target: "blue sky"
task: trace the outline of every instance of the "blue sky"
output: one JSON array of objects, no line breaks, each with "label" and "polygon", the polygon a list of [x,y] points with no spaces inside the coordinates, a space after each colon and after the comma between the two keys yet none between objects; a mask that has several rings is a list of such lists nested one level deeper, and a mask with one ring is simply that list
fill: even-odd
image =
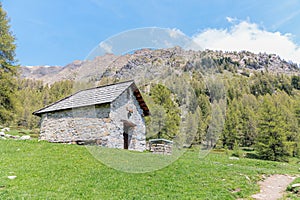
[{"label": "blue sky", "polygon": [[300,0],[294,0],[242,0],[153,0],[144,1],[132,0],[25,0],[2,0],[3,7],[8,13],[12,30],[16,37],[17,51],[17,58],[21,65],[59,65],[63,66],[75,60],[83,60],[94,47],[104,40],[114,35],[127,30],[145,27],[153,27],[170,28],[181,32],[192,38],[205,48],[228,50],[250,50],[256,52],[276,53],[286,59],[300,63]]}]

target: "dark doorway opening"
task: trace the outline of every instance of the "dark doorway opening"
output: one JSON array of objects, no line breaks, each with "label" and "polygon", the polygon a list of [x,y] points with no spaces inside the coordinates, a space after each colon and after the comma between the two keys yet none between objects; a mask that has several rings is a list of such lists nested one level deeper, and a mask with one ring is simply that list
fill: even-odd
[{"label": "dark doorway opening", "polygon": [[130,143],[131,143],[132,135],[133,127],[137,126],[135,124],[131,122],[126,120],[122,120],[123,122],[124,127],[123,128],[123,135],[124,145],[124,149],[129,149]]},{"label": "dark doorway opening", "polygon": [[127,133],[125,132],[123,133],[124,143],[124,149],[128,149],[129,142],[128,141],[129,138]]}]

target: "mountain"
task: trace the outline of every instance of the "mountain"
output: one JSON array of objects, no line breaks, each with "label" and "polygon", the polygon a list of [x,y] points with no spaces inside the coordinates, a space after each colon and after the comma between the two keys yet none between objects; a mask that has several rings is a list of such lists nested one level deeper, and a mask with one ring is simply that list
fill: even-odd
[{"label": "mountain", "polygon": [[255,54],[247,51],[235,52],[214,51],[210,50],[200,51],[184,50],[178,47],[167,49],[160,49],[156,50],[148,49],[137,50],[132,54],[128,54],[119,56],[111,54],[96,57],[93,61],[83,61],[77,60],[65,66],[25,66],[21,67],[21,77],[29,79],[41,80],[45,83],[51,84],[58,81],[65,80],[80,80],[99,81],[104,77],[108,77],[114,79],[131,79],[137,76],[144,78],[148,78],[155,77],[171,67],[176,74],[193,68],[201,70],[210,68],[215,68],[216,72],[221,72],[224,70],[248,76],[254,71],[268,71],[274,73],[279,73],[292,74],[299,73],[299,66],[295,63],[286,61],[274,54],[269,54],[263,53]]}]

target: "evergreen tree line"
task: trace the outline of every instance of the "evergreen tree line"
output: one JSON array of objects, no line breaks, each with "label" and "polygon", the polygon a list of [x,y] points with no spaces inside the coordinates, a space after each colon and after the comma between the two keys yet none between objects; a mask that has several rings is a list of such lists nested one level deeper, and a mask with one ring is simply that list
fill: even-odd
[{"label": "evergreen tree line", "polygon": [[[224,82],[226,90],[225,104],[215,103],[216,100],[222,101],[222,93],[218,87],[209,87],[207,82],[198,72],[194,70],[190,83],[193,87],[196,99],[192,102],[197,106],[189,111],[189,116],[197,113],[197,121],[194,116],[188,119],[189,127],[192,131],[193,126],[197,128],[196,133],[193,137],[193,144],[200,144],[208,146],[216,146],[226,148],[233,150],[242,147],[250,147],[255,149],[258,157],[263,159],[281,161],[286,160],[288,156],[300,157],[300,136],[299,132],[300,122],[300,94],[299,87],[300,81],[299,76],[291,76],[280,74],[274,74],[266,72],[255,72],[250,76],[244,76],[239,74],[225,73],[218,74],[218,79]],[[157,83],[157,85],[152,86],[149,94],[144,94],[151,111],[152,117],[152,121],[148,120],[146,121],[151,133],[151,137],[161,137],[169,139],[173,139],[181,133],[180,124],[181,120],[178,116],[182,102],[180,100],[180,94],[176,93],[171,89]],[[153,100],[149,101],[148,96]],[[222,109],[222,105],[227,107]],[[153,135],[157,132],[158,136]]]},{"label": "evergreen tree line", "polygon": [[[285,160],[289,156],[295,156],[299,157],[300,153],[300,136],[299,132],[300,122],[300,105],[299,76],[289,76],[281,74],[276,75],[265,72],[256,72],[249,77],[236,74],[227,76],[223,74],[219,77],[225,80],[226,94],[226,116],[223,128],[217,133],[219,140],[218,145],[230,149],[241,147],[253,147],[257,152],[259,157],[263,159],[280,161]],[[202,112],[203,115],[200,121],[200,127],[204,125],[204,130],[213,125],[208,113]],[[206,135],[206,133],[200,129],[195,142],[201,143]],[[203,91],[199,95],[199,106],[203,107],[201,101],[203,101]],[[206,107],[204,110],[208,110]]]},{"label": "evergreen tree line", "polygon": [[17,83],[17,89],[14,94],[14,96],[16,103],[15,109],[14,113],[15,113],[14,119],[10,123],[11,125],[15,125],[31,129],[34,128],[38,128],[39,124],[39,117],[32,115],[32,111],[33,112],[46,106],[71,94],[73,89],[73,82],[68,80],[64,81],[57,82],[51,85],[45,84],[44,85],[42,81],[38,81],[26,79],[19,79]]},{"label": "evergreen tree line", "polygon": [[297,113],[299,109],[299,94],[292,96],[287,95],[284,91],[280,91],[272,95],[268,94],[256,97],[252,94],[244,94],[238,100],[236,98],[229,102],[227,112],[224,129],[221,135],[221,145],[230,149],[234,149],[235,145],[246,147],[254,147],[258,152],[260,157],[264,159],[275,160],[284,160],[286,156],[299,156],[299,117]]}]

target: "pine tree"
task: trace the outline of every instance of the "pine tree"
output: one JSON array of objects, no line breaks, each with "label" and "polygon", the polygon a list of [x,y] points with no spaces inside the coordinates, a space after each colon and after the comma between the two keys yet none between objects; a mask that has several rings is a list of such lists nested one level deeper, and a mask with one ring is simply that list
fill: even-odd
[{"label": "pine tree", "polygon": [[17,103],[16,102],[16,98],[14,97],[14,93],[16,89],[16,82],[15,78],[17,74],[17,69],[15,57],[15,50],[16,46],[14,43],[15,39],[10,30],[10,26],[5,12],[2,7],[2,5],[0,2],[0,123],[4,124],[8,124],[12,123],[13,117],[14,119],[13,111],[16,110]]},{"label": "pine tree", "polygon": [[225,118],[222,111],[222,107],[224,107],[225,102],[220,102],[214,101],[212,104],[212,111],[211,118],[210,122],[209,127],[206,134],[206,139],[207,147],[211,147],[215,146],[217,141],[221,135],[225,119]]},{"label": "pine tree", "polygon": [[[172,94],[170,90],[168,88],[161,84],[156,84],[151,87],[150,94],[153,103],[150,103],[149,106],[152,114],[151,115],[151,120],[148,120],[148,124],[152,133],[155,129],[156,130],[158,137],[163,137],[168,139],[172,139],[177,135],[179,131],[180,119],[180,111],[178,107],[174,101],[172,99]],[[151,126],[153,126],[153,130],[151,130]]]},{"label": "pine tree", "polygon": [[241,140],[240,142],[241,146],[248,147],[252,146],[255,142],[256,135],[257,129],[257,118],[256,120],[257,102],[255,96],[246,94],[248,95],[243,95],[242,100],[241,98],[240,114],[241,112],[240,119],[240,124]]},{"label": "pine tree", "polygon": [[148,101],[148,105],[151,110],[151,118],[146,118],[147,128],[147,137],[150,138],[162,138],[166,131],[166,123],[165,125],[166,119],[166,113],[163,107],[159,105],[157,105]]},{"label": "pine tree", "polygon": [[294,110],[295,108],[295,101],[294,99],[289,97],[289,95],[285,92],[281,91],[274,95],[274,100],[276,104],[280,111],[280,114],[284,122],[284,132],[286,137],[286,141],[285,144],[287,148],[290,157],[291,156],[299,156],[299,130],[297,117]]},{"label": "pine tree", "polygon": [[228,107],[226,115],[226,118],[224,126],[224,130],[222,134],[222,142],[224,147],[228,147],[229,149],[233,149],[235,143],[239,138],[239,130],[238,132],[239,126],[239,112],[236,106],[237,101],[235,99]]},{"label": "pine tree", "polygon": [[277,161],[284,161],[288,155],[286,144],[285,125],[281,115],[280,110],[276,106],[271,96],[267,95],[262,99],[262,103],[260,109],[260,117],[258,123],[258,135],[256,139],[256,149],[259,155],[263,159]]}]

